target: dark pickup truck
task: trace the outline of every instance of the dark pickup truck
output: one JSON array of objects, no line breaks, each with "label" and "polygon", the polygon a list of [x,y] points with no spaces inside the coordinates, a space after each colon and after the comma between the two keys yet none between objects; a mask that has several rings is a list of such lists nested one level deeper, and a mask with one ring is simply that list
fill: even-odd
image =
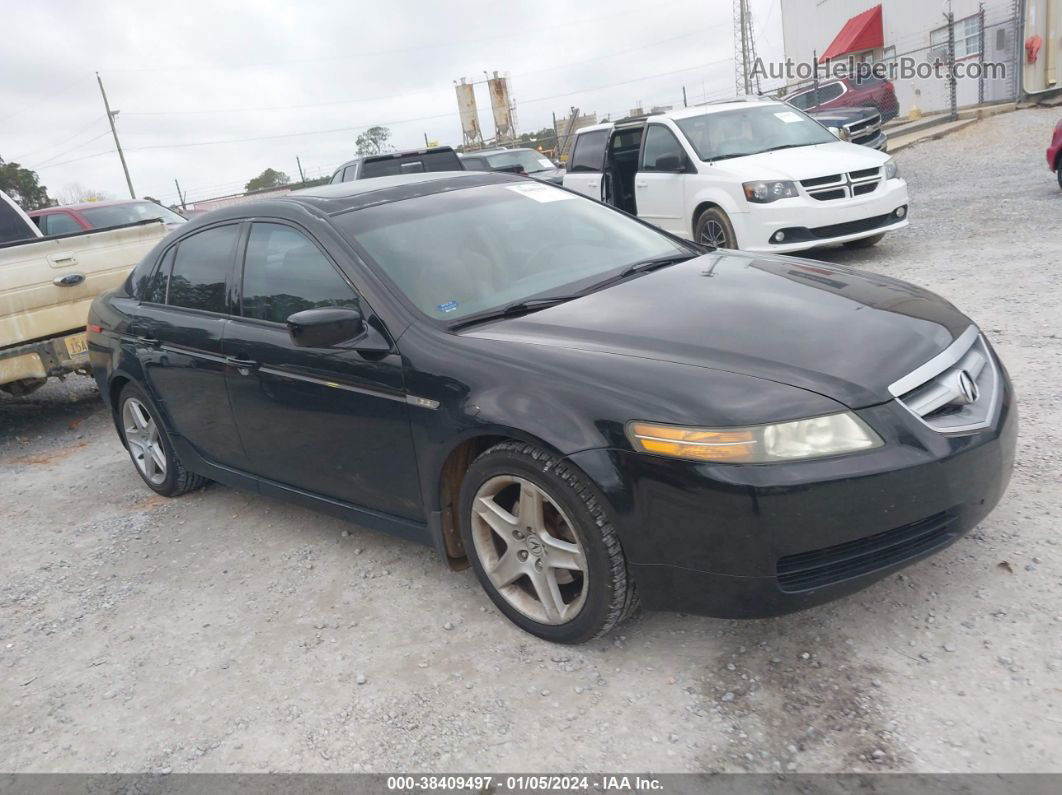
[{"label": "dark pickup truck", "polygon": [[345,163],[335,171],[330,181],[332,184],[376,177],[428,172],[460,171],[466,170],[454,149],[448,146],[440,146],[421,149],[377,154],[357,158]]},{"label": "dark pickup truck", "polygon": [[887,137],[882,128],[883,119],[880,112],[872,107],[850,107],[816,111],[805,111],[806,114],[826,127],[841,131],[840,138],[849,142],[875,149],[883,152],[887,152]]}]

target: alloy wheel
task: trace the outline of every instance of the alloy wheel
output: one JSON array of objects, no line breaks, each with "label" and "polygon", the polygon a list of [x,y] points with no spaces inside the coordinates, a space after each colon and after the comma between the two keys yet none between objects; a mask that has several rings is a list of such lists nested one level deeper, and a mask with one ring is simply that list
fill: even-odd
[{"label": "alloy wheel", "polygon": [[527,479],[502,474],[487,480],[478,490],[472,504],[471,530],[476,553],[486,575],[499,594],[514,608],[526,617],[543,624],[558,625],[571,621],[578,615],[587,598],[588,568],[585,552],[569,518],[547,492]]},{"label": "alloy wheel", "polygon": [[156,485],[162,484],[166,479],[167,469],[166,455],[161,441],[158,427],[155,420],[142,402],[134,398],[129,398],[124,402],[122,414],[124,433],[133,461],[145,479]]},{"label": "alloy wheel", "polygon": [[714,249],[723,248],[727,248],[727,234],[725,229],[721,222],[714,218],[709,218],[702,228],[699,242]]}]

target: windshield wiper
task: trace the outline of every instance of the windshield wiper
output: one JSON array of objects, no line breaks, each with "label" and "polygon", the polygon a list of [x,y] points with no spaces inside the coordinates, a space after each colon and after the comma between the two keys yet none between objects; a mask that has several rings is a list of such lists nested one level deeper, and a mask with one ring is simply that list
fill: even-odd
[{"label": "windshield wiper", "polygon": [[529,299],[515,302],[501,308],[470,316],[450,325],[450,330],[457,330],[479,323],[497,319],[509,318],[527,314],[581,297],[580,295],[564,295]]},{"label": "windshield wiper", "polygon": [[774,151],[791,148],[798,148],[811,145],[812,144],[801,144],[789,143],[776,146],[763,150],[767,152]]},{"label": "windshield wiper", "polygon": [[682,262],[701,256],[700,253],[687,252],[679,254],[650,258],[630,264],[618,273],[592,285],[581,292],[583,295],[603,289],[637,274],[641,274]]},{"label": "windshield wiper", "polygon": [[735,153],[721,155],[707,159],[705,162],[712,162],[741,157],[749,156],[759,153],[751,152],[741,152]]}]

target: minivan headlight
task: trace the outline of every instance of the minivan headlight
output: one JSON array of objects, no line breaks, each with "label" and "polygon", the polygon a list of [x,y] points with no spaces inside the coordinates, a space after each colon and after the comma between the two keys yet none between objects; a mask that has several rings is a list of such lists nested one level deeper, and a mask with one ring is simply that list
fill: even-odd
[{"label": "minivan headlight", "polygon": [[798,193],[795,183],[791,181],[756,181],[743,183],[744,192],[747,200],[753,203],[770,203],[780,199],[798,197]]},{"label": "minivan headlight", "polygon": [[886,179],[892,179],[898,177],[898,166],[893,158],[889,158],[884,165],[884,173]]},{"label": "minivan headlight", "polygon": [[627,436],[636,451],[669,457],[704,462],[754,464],[826,457],[875,448],[883,445],[881,438],[856,415],[848,411],[801,420],[737,428],[702,428],[635,421],[627,424]]}]

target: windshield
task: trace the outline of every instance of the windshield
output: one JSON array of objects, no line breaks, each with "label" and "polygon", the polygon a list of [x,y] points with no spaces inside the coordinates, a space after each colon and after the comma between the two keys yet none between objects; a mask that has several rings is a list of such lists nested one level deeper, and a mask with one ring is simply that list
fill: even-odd
[{"label": "windshield", "polygon": [[487,161],[491,169],[495,170],[509,166],[519,165],[526,174],[555,169],[555,165],[547,158],[539,153],[526,150],[508,152],[487,156]]},{"label": "windshield", "polygon": [[186,219],[164,207],[148,201],[139,201],[127,203],[80,209],[79,211],[89,222],[95,228],[99,228],[124,225],[152,219],[159,219],[168,224],[185,224]]},{"label": "windshield", "polygon": [[781,104],[751,106],[728,111],[721,111],[683,119],[675,119],[676,123],[703,161],[710,161],[755,154],[770,150],[837,142],[836,138],[822,126],[798,110]]},{"label": "windshield", "polygon": [[688,250],[648,227],[598,203],[545,184],[522,182],[475,187],[423,196],[351,212],[334,218],[338,228],[362,248],[398,289],[427,317],[447,323],[534,297],[571,294],[621,272],[626,266],[651,258],[691,254]]}]

